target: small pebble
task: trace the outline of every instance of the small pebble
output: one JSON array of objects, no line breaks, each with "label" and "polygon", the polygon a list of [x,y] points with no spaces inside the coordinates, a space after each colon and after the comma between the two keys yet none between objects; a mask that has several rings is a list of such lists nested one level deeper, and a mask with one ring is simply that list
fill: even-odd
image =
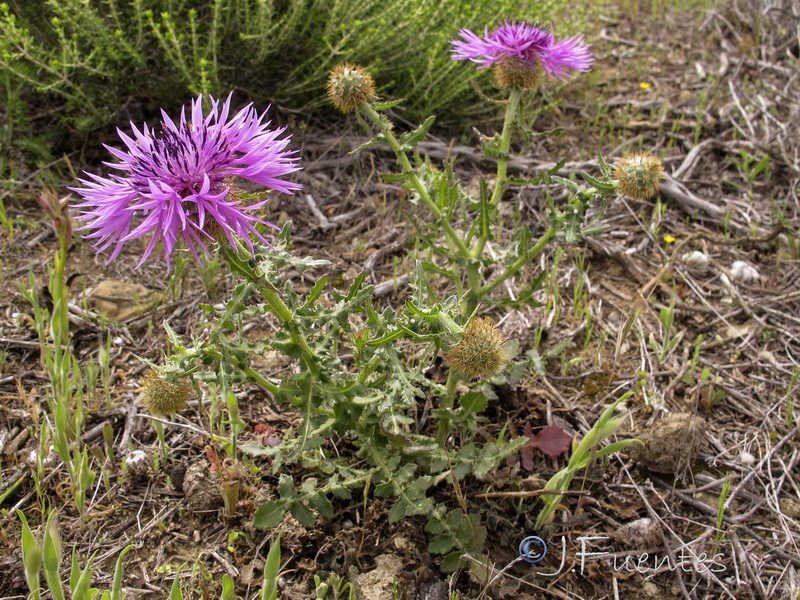
[{"label": "small pebble", "polygon": [[688,266],[697,269],[703,269],[707,267],[709,263],[709,256],[703,252],[696,250],[691,252],[683,254],[681,258],[684,263]]},{"label": "small pebble", "polygon": [[738,280],[744,283],[749,283],[757,281],[760,277],[758,270],[744,261],[735,261],[731,266],[731,273],[734,279]]},{"label": "small pebble", "polygon": [[660,524],[649,518],[640,518],[624,525],[619,528],[614,536],[615,540],[629,547],[646,548],[660,546],[663,542],[663,533]]},{"label": "small pebble", "polygon": [[151,463],[149,456],[143,450],[132,450],[127,456],[125,462],[128,476],[134,480],[146,477]]},{"label": "small pebble", "polygon": [[742,451],[739,456],[739,461],[742,465],[747,466],[752,466],[755,462],[755,457],[751,453],[746,451]]}]

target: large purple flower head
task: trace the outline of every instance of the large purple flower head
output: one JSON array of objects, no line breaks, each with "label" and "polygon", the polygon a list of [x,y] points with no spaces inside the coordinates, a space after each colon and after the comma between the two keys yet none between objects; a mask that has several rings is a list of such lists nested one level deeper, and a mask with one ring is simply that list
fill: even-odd
[{"label": "large purple flower head", "polygon": [[496,64],[496,74],[501,87],[516,86],[534,88],[538,86],[542,70],[551,78],[566,79],[575,75],[567,69],[579,72],[588,72],[594,59],[589,51],[590,45],[584,43],[584,36],[574,36],[557,42],[552,29],[548,31],[524,22],[507,22],[490,33],[486,27],[483,39],[466,28],[460,31],[461,40],[452,40],[453,50],[452,59],[477,61],[482,69]]},{"label": "large purple flower head", "polygon": [[[158,240],[162,240],[168,268],[172,252],[180,236],[197,259],[197,247],[210,254],[204,242],[223,232],[233,245],[236,236],[242,237],[252,253],[251,234],[264,243],[268,243],[255,227],[256,222],[278,228],[254,216],[252,212],[265,204],[267,200],[244,205],[232,179],[238,177],[290,194],[302,186],[279,178],[299,169],[294,152],[285,150],[289,137],[278,139],[285,129],[268,129],[269,123],[250,104],[229,118],[230,94],[223,104],[210,96],[211,110],[206,116],[203,112],[201,96],[191,102],[189,123],[184,106],[177,124],[163,111],[159,133],[144,125],[141,131],[132,123],[133,138],[117,130],[128,151],[105,146],[121,162],[104,164],[121,172],[106,178],[87,173],[91,180],[78,179],[84,187],[72,188],[82,196],[83,202],[77,205],[83,211],[79,218],[84,224],[81,230],[90,232],[83,237],[97,240],[95,246],[99,253],[114,244],[109,262],[117,256],[125,242],[153,233],[137,267],[150,255]],[[137,226],[133,222],[137,213],[145,217]]]}]

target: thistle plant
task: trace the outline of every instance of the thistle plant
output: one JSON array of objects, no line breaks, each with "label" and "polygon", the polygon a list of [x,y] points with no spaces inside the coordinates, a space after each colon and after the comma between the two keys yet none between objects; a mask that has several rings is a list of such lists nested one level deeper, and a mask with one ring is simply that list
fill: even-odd
[{"label": "thistle plant", "polygon": [[[481,479],[528,442],[524,435],[510,440],[505,427],[494,437],[480,427],[489,397],[477,383],[500,375],[514,348],[494,323],[478,314],[486,307],[536,305],[533,295],[541,285],[541,275],[526,282],[518,298],[505,298],[495,291],[509,279],[528,279],[526,270],[553,240],[573,241],[598,232],[605,202],[618,189],[605,162],[601,178],[584,176],[585,185],[556,176],[557,169],[526,182],[508,176],[507,163],[521,100],[545,77],[566,78],[589,69],[593,59],[581,37],[557,41],[552,33],[524,23],[507,23],[483,38],[462,30],[462,41],[453,41],[454,57],[496,66],[498,82],[508,96],[502,133],[484,140],[484,152],[497,161],[497,180],[492,189],[482,180],[477,198],[469,195],[454,176],[451,164],[440,168],[414,150],[434,122],[431,117],[413,131],[399,135],[384,112],[397,102],[378,102],[375,82],[364,68],[348,64],[333,69],[327,90],[338,109],[354,112],[376,141],[393,148],[402,173],[385,178],[401,182],[432,219],[408,215],[420,240],[417,267],[409,279],[411,291],[402,309],[377,306],[363,272],[343,291],[329,286],[327,274],[316,275],[328,262],[290,254],[291,222],[281,230],[256,215],[268,200],[263,193],[244,192],[237,177],[288,194],[301,186],[285,179],[300,167],[281,130],[272,130],[252,105],[231,116],[231,100],[198,97],[176,122],[163,112],[160,128],[133,127],[133,138],[119,132],[127,151],[109,149],[119,162],[108,165],[120,174],[81,178],[81,232],[113,260],[129,242],[151,235],[139,265],[151,255],[160,239],[168,266],[181,241],[195,258],[216,252],[237,281],[225,305],[205,306],[210,322],[200,335],[184,338],[166,326],[173,352],[152,377],[160,389],[178,390],[184,381],[216,391],[214,406],[226,406],[230,428],[223,437],[210,433],[234,462],[247,456],[271,458],[271,475],[277,478],[277,498],[257,508],[255,526],[274,529],[288,513],[306,527],[335,513],[331,498],[351,498],[353,490],[368,486],[377,496],[393,498],[389,521],[425,514],[433,539],[430,551],[445,554],[447,569],[455,569],[462,552],[480,552],[486,533],[477,514],[434,501],[432,491],[442,482],[457,482],[468,475]],[[296,408],[304,417],[296,430],[286,431],[282,445],[271,447],[237,441],[244,427],[234,391],[244,384],[261,386],[279,404]],[[499,207],[510,184],[561,183],[571,191],[565,205],[547,204],[548,223],[537,240],[528,225],[520,225],[509,235],[499,226]],[[274,350],[294,359],[298,367],[278,381],[267,378],[255,368],[253,357]],[[275,326],[274,337],[251,342],[244,333],[245,319],[269,318]],[[425,375],[429,367],[443,353],[451,366],[444,386]],[[415,418],[420,397],[437,401],[429,427],[420,429]],[[352,460],[338,456],[330,438],[344,438],[356,449]],[[319,473],[296,484],[290,466],[302,462],[304,469]],[[313,279],[311,289],[294,288],[293,271]],[[456,401],[459,379],[476,386]],[[611,432],[606,421],[591,448]],[[150,399],[151,409],[165,410]]]},{"label": "thistle plant", "polygon": [[[499,262],[505,267],[489,281],[484,274],[495,261],[486,256],[487,243],[499,239],[497,228],[498,207],[510,184],[545,181],[555,173],[545,174],[533,181],[509,180],[507,166],[513,130],[519,125],[518,110],[524,93],[538,88],[544,76],[565,79],[589,70],[594,60],[581,36],[556,41],[553,33],[523,22],[506,23],[491,33],[487,29],[483,39],[467,29],[460,31],[461,39],[452,41],[453,59],[477,61],[482,69],[494,65],[497,85],[508,93],[502,132],[497,136],[483,138],[484,153],[497,162],[497,177],[490,197],[488,187],[482,180],[479,198],[470,198],[449,171],[435,170],[427,159],[411,162],[409,155],[425,136],[433,123],[432,116],[413,131],[398,136],[394,132],[394,126],[381,111],[393,107],[397,102],[373,102],[372,79],[364,68],[348,65],[335,69],[329,77],[328,90],[332,102],[343,111],[356,110],[359,119],[372,137],[371,143],[384,142],[395,152],[402,174],[383,178],[401,181],[412,194],[412,201],[424,205],[434,218],[434,234],[422,237],[433,254],[446,256],[448,263],[444,271],[462,297],[462,320],[467,321],[482,302],[490,301],[490,294],[507,280],[516,276],[539,255],[550,241],[558,237],[568,219],[585,217],[589,203],[579,200],[563,210],[551,205],[550,226],[534,244],[528,227],[520,227],[512,236],[513,244]],[[455,216],[469,210],[477,211],[477,216],[460,234],[455,222]],[[360,96],[352,93],[354,72],[362,80],[370,82],[370,93]],[[613,192],[613,184],[597,182],[593,199],[603,198]],[[435,235],[435,229],[441,229],[447,245],[441,248]],[[464,267],[467,281],[461,280]],[[429,229],[418,224],[421,231]]]},{"label": "thistle plant", "polygon": [[[557,41],[552,32],[524,22],[507,22],[490,33],[487,27],[483,38],[466,29],[460,31],[461,39],[452,41],[452,59],[476,61],[480,69],[494,66],[497,85],[507,94],[502,132],[498,135],[481,137],[486,157],[497,161],[496,180],[492,189],[481,179],[479,197],[471,197],[454,177],[451,166],[439,171],[428,158],[410,157],[417,144],[424,139],[433,122],[432,116],[411,132],[397,135],[393,124],[383,112],[397,102],[375,102],[371,78],[365,69],[349,65],[334,70],[329,77],[328,92],[333,104],[345,112],[353,110],[372,138],[365,146],[379,142],[388,143],[396,156],[402,174],[383,176],[387,181],[400,181],[411,194],[411,201],[424,207],[433,217],[433,223],[425,223],[410,216],[422,242],[421,261],[426,279],[443,276],[454,286],[460,309],[459,324],[468,332],[481,306],[494,304],[537,305],[532,295],[541,287],[541,277],[534,278],[515,300],[497,298],[494,292],[507,281],[524,275],[524,271],[552,241],[560,239],[572,242],[583,236],[597,233],[607,197],[617,188],[608,176],[603,181],[587,176],[587,187],[563,179],[572,193],[567,206],[548,205],[548,225],[537,241],[528,225],[521,225],[505,240],[498,222],[500,204],[510,185],[557,181],[555,170],[528,181],[509,178],[507,168],[513,130],[520,126],[519,107],[524,95],[537,89],[545,77],[564,79],[589,70],[594,59],[581,35]],[[487,377],[496,374],[497,369],[465,369],[460,360],[471,337],[467,336],[448,355],[452,364],[442,408],[451,408],[455,400],[456,381],[461,375]],[[370,82],[370,93],[359,96],[348,92],[356,87],[352,82],[354,77]],[[487,251],[491,242],[496,242],[497,259]],[[459,222],[459,215],[469,214],[468,223]],[[588,220],[589,209],[596,209],[595,215]]]},{"label": "thistle plant", "polygon": [[[239,267],[246,270],[246,265],[238,256],[240,242],[254,255],[252,237],[269,247],[269,243],[255,224],[278,228],[251,214],[265,204],[267,199],[255,198],[238,187],[233,178],[244,179],[286,193],[299,189],[299,185],[281,178],[299,168],[293,152],[284,150],[290,138],[279,138],[284,129],[269,129],[269,122],[250,105],[230,117],[230,95],[223,103],[209,96],[210,111],[204,115],[202,96],[191,102],[189,120],[184,108],[176,124],[163,110],[160,131],[151,130],[145,125],[141,131],[132,123],[133,138],[120,131],[119,135],[127,147],[127,152],[108,147],[119,161],[110,167],[125,174],[104,177],[88,174],[89,179],[79,179],[83,187],[72,188],[83,197],[80,218],[85,238],[97,240],[95,246],[99,253],[114,245],[108,261],[117,257],[127,242],[150,234],[150,240],[137,266],[146,260],[160,239],[168,268],[177,240],[181,239],[199,263],[199,252],[212,256],[208,245],[220,237],[233,249],[226,255]],[[171,379],[164,379],[157,373],[146,378],[143,396],[149,410],[160,415],[173,415],[185,404],[188,384],[180,373]],[[232,445],[241,426],[235,401],[226,383],[221,390],[231,413]],[[274,289],[264,291],[272,301],[278,314],[287,319],[285,307]],[[162,424],[154,422],[163,453],[166,447]],[[142,222],[134,226],[134,216],[142,214]]]}]

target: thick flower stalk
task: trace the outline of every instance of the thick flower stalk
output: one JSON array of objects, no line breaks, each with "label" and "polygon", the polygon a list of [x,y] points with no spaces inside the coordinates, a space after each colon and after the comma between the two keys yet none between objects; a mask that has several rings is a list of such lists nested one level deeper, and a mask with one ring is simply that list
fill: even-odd
[{"label": "thick flower stalk", "polygon": [[494,65],[498,84],[502,88],[517,87],[536,89],[541,81],[542,71],[550,78],[567,79],[577,72],[588,72],[594,59],[589,50],[591,45],[584,43],[584,36],[575,36],[556,41],[554,33],[525,22],[507,22],[490,33],[486,27],[483,39],[468,29],[462,29],[459,33],[461,40],[452,40],[454,60],[470,60],[479,64],[479,69]]},{"label": "thick flower stalk", "polygon": [[91,179],[79,179],[83,187],[71,188],[82,196],[83,202],[77,205],[82,211],[84,237],[97,240],[95,246],[100,253],[113,245],[109,262],[117,256],[126,242],[153,234],[137,266],[141,265],[152,252],[158,240],[162,240],[168,268],[171,254],[180,237],[198,261],[198,248],[211,255],[204,242],[224,234],[233,245],[237,236],[242,238],[250,251],[254,252],[250,236],[269,244],[256,228],[257,223],[275,227],[253,215],[267,200],[245,205],[233,179],[238,177],[284,193],[291,193],[302,186],[280,178],[299,169],[294,152],[285,150],[290,137],[279,138],[285,129],[269,129],[270,123],[250,105],[230,117],[230,95],[223,103],[210,97],[211,111],[204,116],[201,96],[191,102],[189,121],[184,107],[177,124],[162,110],[162,122],[158,132],[144,125],[141,132],[132,122],[133,138],[118,130],[120,137],[127,147],[126,151],[105,146],[120,162],[105,164],[121,173],[103,177],[86,173]]}]

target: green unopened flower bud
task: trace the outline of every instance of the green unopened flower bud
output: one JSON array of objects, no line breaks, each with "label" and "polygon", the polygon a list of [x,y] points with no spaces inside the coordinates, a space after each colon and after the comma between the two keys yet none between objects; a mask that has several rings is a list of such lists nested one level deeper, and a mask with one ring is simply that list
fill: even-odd
[{"label": "green unopened flower bud", "polygon": [[148,412],[158,416],[175,414],[185,408],[194,391],[191,385],[187,381],[176,384],[165,381],[157,371],[151,370],[144,376],[141,386],[143,403]]},{"label": "green unopened flower bud", "polygon": [[633,153],[627,155],[621,160],[614,173],[620,192],[629,197],[638,200],[647,200],[658,194],[661,186],[661,182],[665,177],[663,165],[660,159],[650,153]]},{"label": "green unopened flower bud", "polygon": [[501,370],[507,359],[506,342],[499,330],[493,323],[491,319],[485,318],[478,318],[472,320],[464,329],[461,340],[446,355],[452,369],[466,377],[475,378],[486,378],[496,374]]},{"label": "green unopened flower bud", "polygon": [[330,74],[327,84],[328,95],[335,106],[343,112],[349,112],[375,96],[375,86],[373,78],[364,68],[348,63],[344,63],[335,67]]},{"label": "green unopened flower bud", "polygon": [[539,61],[530,62],[522,60],[515,56],[508,56],[496,64],[494,71],[498,87],[503,88],[519,87],[520,88],[537,89],[542,81],[543,71],[543,67]]}]

